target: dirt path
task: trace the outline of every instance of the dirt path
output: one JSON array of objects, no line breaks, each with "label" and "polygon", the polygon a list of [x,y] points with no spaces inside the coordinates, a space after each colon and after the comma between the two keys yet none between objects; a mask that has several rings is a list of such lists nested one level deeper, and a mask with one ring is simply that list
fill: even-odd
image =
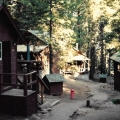
[{"label": "dirt path", "polygon": [[[60,97],[61,101],[58,105],[54,106],[52,111],[45,116],[43,114],[42,118],[45,120],[85,120],[119,120],[120,116],[119,115],[120,109],[120,105],[117,105],[117,106],[111,102],[111,98],[112,100],[114,94],[116,98],[120,98],[120,92],[116,91],[114,91],[113,86],[107,83],[100,83],[87,80],[80,79],[78,80],[74,80],[72,76],[67,76],[66,74],[65,79],[66,77],[66,83],[64,83],[64,92],[62,96]],[[71,100],[69,96],[71,87],[72,88],[74,88],[76,94],[75,95],[75,99],[73,100]],[[86,101],[89,100],[90,100],[90,107],[86,107]],[[88,94],[86,93],[93,93],[92,95]],[[58,96],[55,97],[58,98]]]},{"label": "dirt path", "polygon": [[70,96],[70,92],[72,88],[74,89],[75,93],[74,97],[74,101],[81,100],[83,100],[87,98],[88,96],[87,92],[91,91],[90,90],[86,83],[84,81],[80,81],[72,79],[71,76],[72,75],[66,75],[64,76],[66,80],[66,82],[64,82],[63,87],[63,94],[60,96],[45,95],[46,98],[51,98],[60,99],[62,103],[63,102],[67,102],[68,103],[69,102],[74,102],[72,101],[71,101]]}]

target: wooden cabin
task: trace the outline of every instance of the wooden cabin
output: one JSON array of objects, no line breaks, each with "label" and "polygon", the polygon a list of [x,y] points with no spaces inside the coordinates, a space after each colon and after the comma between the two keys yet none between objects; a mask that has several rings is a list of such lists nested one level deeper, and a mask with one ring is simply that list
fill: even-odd
[{"label": "wooden cabin", "polygon": [[116,53],[110,57],[111,61],[112,59],[114,63],[114,90],[116,90],[120,91],[120,52],[118,52]]},{"label": "wooden cabin", "polygon": [[[33,88],[33,83],[35,86],[37,82],[36,71],[34,73],[34,71],[30,73],[24,74],[17,74],[17,45],[16,45],[18,41],[23,40],[23,38],[20,31],[16,25],[12,17],[7,9],[4,4],[1,4],[0,7],[0,113],[10,114],[15,115],[25,116],[29,116],[36,112],[37,110],[37,90],[28,89],[28,86],[32,86]],[[18,82],[17,76],[23,76],[23,89],[19,89],[19,88],[21,85],[22,84]],[[27,82],[30,75],[31,77],[31,82],[29,83]]]},{"label": "wooden cabin", "polygon": [[[28,46],[27,42],[29,42],[30,59],[31,60],[33,60],[40,61],[40,65],[41,64],[39,68],[40,71],[41,69],[41,71],[45,69],[47,69],[47,70],[49,74],[49,61],[50,61],[49,59],[50,55],[49,44],[45,41],[43,40],[39,37],[38,37],[40,33],[38,30],[25,30],[27,31],[22,31],[22,32],[24,36],[24,38],[28,38],[24,41],[26,42],[19,42],[19,44],[17,46],[17,59],[21,59],[21,54],[24,60],[27,60],[27,44]],[[31,43],[34,42],[32,41],[36,42],[35,45]],[[33,67],[32,69],[34,69]]]},{"label": "wooden cabin", "polygon": [[[11,16],[6,8],[4,4],[3,3],[0,7],[0,17],[1,15],[0,20],[0,73],[16,73],[17,71],[16,66],[17,68],[17,61],[16,46],[18,39],[23,39],[21,34],[19,30],[15,24]],[[6,83],[16,83],[16,77],[14,76],[9,77],[9,76],[5,75],[7,76],[3,76],[3,82]]]},{"label": "wooden cabin", "polygon": [[65,56],[63,56],[60,58],[65,60],[65,64],[63,69],[60,70],[60,73],[64,73],[64,74],[68,73],[72,73],[73,74],[75,72],[79,73],[83,73],[87,71],[89,71],[90,67],[90,63],[89,65],[90,61],[90,59],[83,55],[82,52],[81,53],[78,49],[74,48],[71,48],[67,50]]},{"label": "wooden cabin", "polygon": [[47,85],[49,89],[45,89],[44,92],[48,94],[55,95],[59,95],[63,94],[63,82],[65,82],[65,81],[64,77],[60,74],[47,74],[43,77],[42,81],[43,80],[46,85]]}]

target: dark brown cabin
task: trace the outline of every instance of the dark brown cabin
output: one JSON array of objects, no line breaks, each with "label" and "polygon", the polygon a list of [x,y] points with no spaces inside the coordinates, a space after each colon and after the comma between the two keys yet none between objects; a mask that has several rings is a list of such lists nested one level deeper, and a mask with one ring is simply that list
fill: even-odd
[{"label": "dark brown cabin", "polygon": [[[4,4],[1,4],[0,7],[0,113],[4,113],[8,114],[25,116],[29,116],[37,111],[37,90],[28,89],[28,86],[33,86],[33,84],[36,84],[37,86],[37,72],[35,71],[30,73],[24,74],[17,74],[17,46],[16,44],[18,40],[23,40],[22,36],[13,19]],[[21,85],[21,83],[18,84],[18,76],[22,76],[23,80],[23,84],[24,88],[22,89],[18,89]],[[31,77],[31,82],[29,83],[27,82],[30,75]]]},{"label": "dark brown cabin", "polygon": [[116,90],[120,91],[120,52],[118,52],[116,53],[110,57],[111,61],[112,59],[114,63],[114,90]]},{"label": "dark brown cabin", "polygon": [[45,89],[44,92],[48,94],[55,95],[59,95],[63,94],[63,82],[65,82],[65,81],[64,77],[60,74],[47,74],[43,77],[42,81],[43,80],[46,85],[47,85],[49,89]]},{"label": "dark brown cabin", "polygon": [[[22,36],[19,30],[15,24],[11,16],[6,8],[4,4],[3,3],[0,7],[0,17],[1,15],[0,20],[0,73],[16,73],[17,61],[16,57],[17,58],[16,54],[17,56],[16,48],[16,44],[18,40],[18,39],[22,39]],[[6,75],[6,76],[3,77],[3,82],[6,83],[16,83],[16,77],[13,78],[12,76],[10,77]]]}]

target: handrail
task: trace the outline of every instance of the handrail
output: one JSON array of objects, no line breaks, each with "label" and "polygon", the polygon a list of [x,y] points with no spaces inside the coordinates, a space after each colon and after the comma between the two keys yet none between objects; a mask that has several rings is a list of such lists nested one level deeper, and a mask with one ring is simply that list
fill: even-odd
[{"label": "handrail", "polygon": [[17,84],[4,83],[0,83],[2,87],[3,86],[22,86]]},{"label": "handrail", "polygon": [[41,79],[39,75],[37,73],[38,81],[42,84],[49,90],[49,88],[42,79]]},{"label": "handrail", "polygon": [[27,83],[27,86],[33,85],[33,84],[37,83],[37,80],[32,81],[34,82]]},{"label": "handrail", "polygon": [[[21,86],[23,85],[15,84],[5,83],[1,83],[2,86]],[[37,80],[32,81],[34,82],[27,83],[27,86],[29,86],[33,84],[37,83]]]},{"label": "handrail", "polygon": [[[35,79],[37,79],[36,75],[37,77],[37,72],[36,71],[32,71],[32,72],[26,74],[22,74],[8,73],[0,73],[0,95],[2,92],[2,86],[23,86],[24,88],[23,87],[24,92],[24,96],[27,96],[27,90],[28,86],[35,84],[37,84],[37,80]],[[20,85],[16,83],[17,84],[11,83],[3,83],[2,78],[3,75],[10,75],[23,76],[24,80],[23,78],[23,84]],[[29,75],[33,75],[33,74],[36,76],[32,77],[32,82],[27,83],[27,80],[29,79],[27,79]],[[18,79],[19,81],[19,79],[16,78],[19,83]],[[37,87],[36,90],[37,92]],[[34,79],[34,80],[33,81],[33,79]]]},{"label": "handrail", "polygon": [[35,71],[30,72],[25,74],[21,74],[11,73],[0,73],[0,75],[17,75],[15,76],[20,75],[18,76],[29,75],[37,72]]}]

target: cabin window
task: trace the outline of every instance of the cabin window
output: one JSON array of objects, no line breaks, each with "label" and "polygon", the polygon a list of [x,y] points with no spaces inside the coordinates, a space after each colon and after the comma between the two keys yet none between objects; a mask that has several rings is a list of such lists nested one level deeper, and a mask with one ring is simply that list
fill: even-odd
[{"label": "cabin window", "polygon": [[0,42],[0,60],[2,60],[2,42]]}]

